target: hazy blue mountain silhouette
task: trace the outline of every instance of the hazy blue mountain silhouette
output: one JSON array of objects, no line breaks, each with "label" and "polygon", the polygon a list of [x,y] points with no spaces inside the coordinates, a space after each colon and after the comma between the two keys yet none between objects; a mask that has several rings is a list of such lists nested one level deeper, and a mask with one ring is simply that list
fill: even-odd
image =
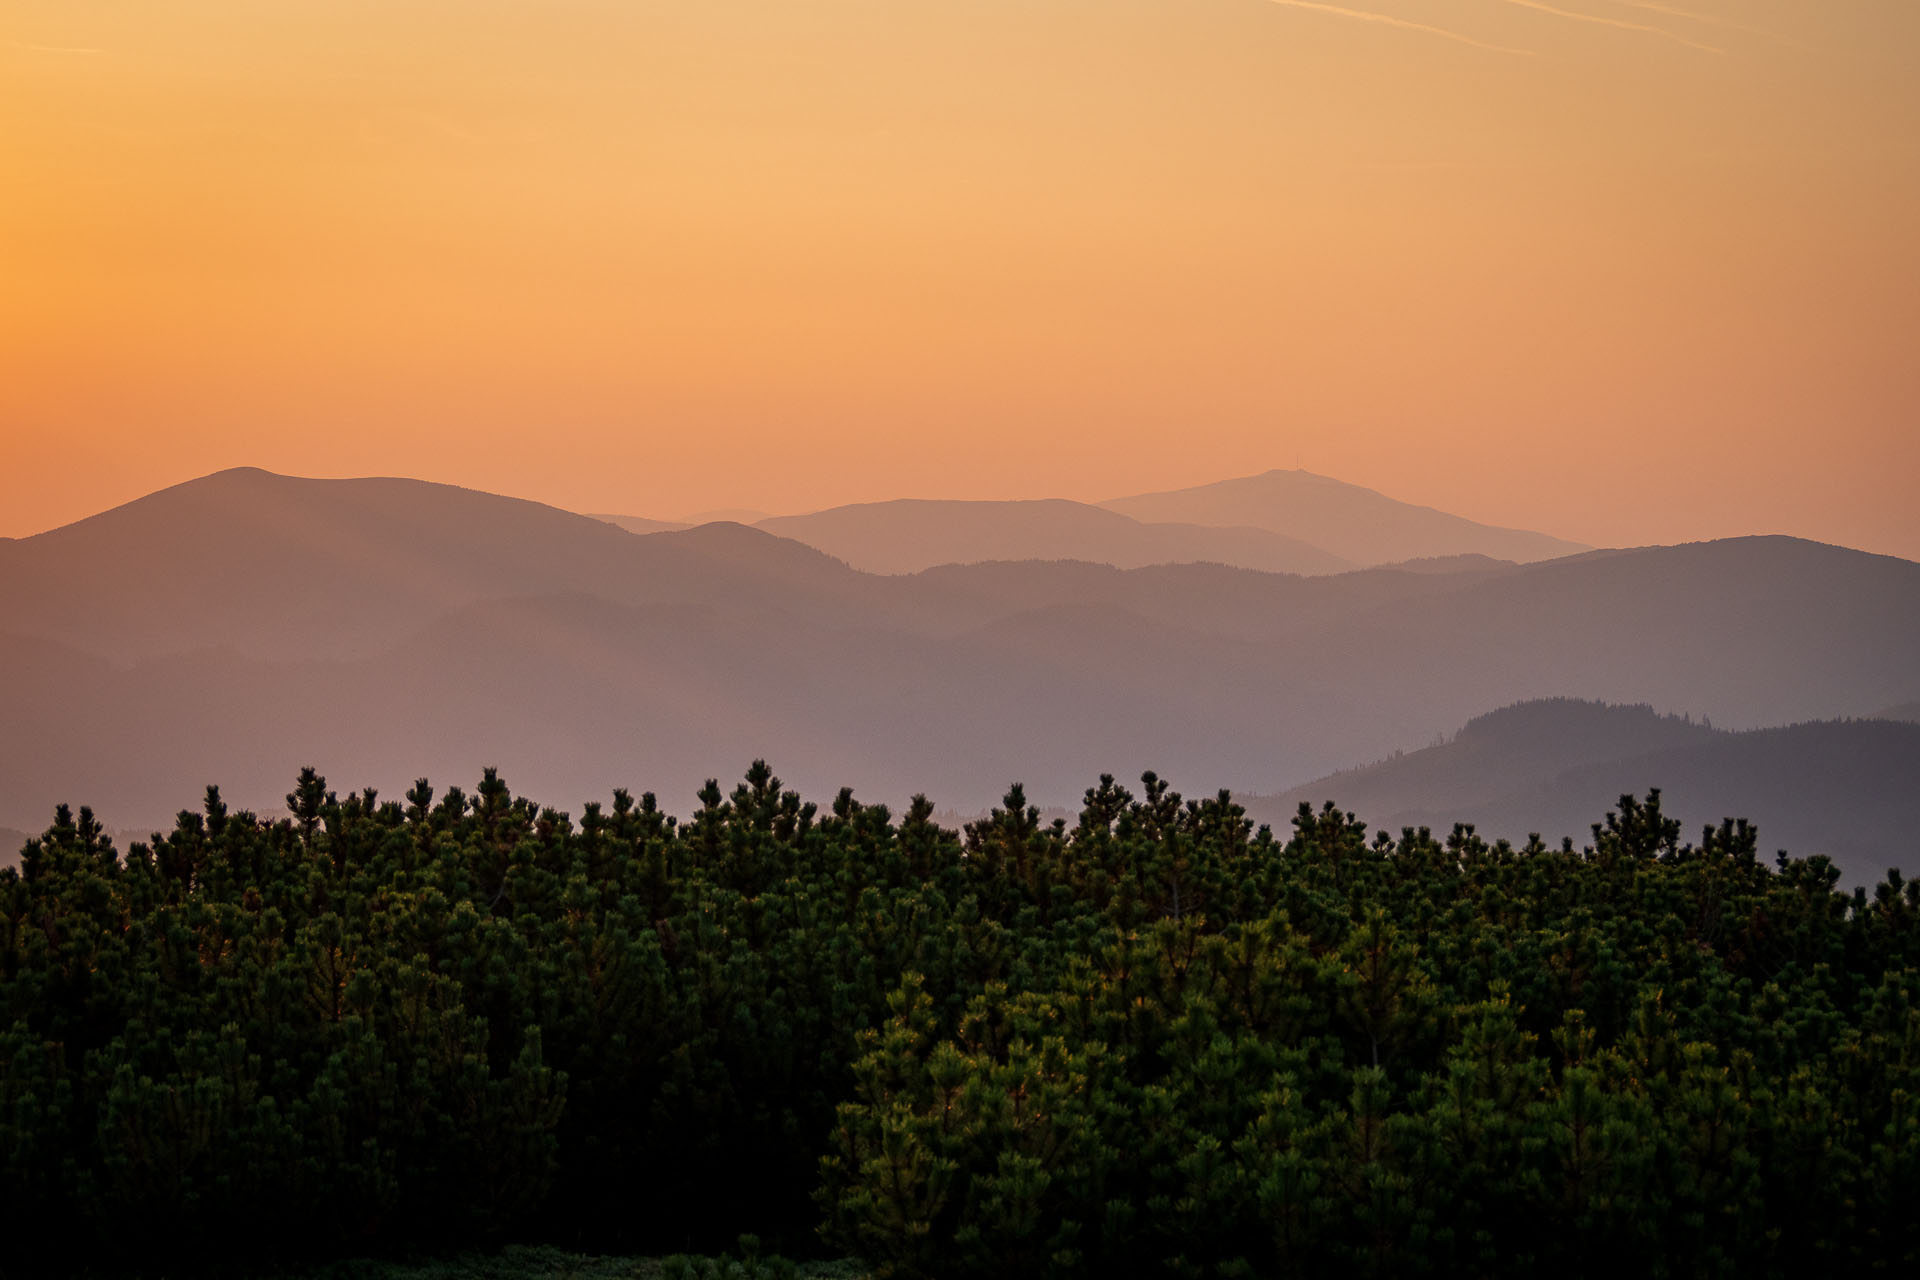
[{"label": "hazy blue mountain silhouette", "polygon": [[1173,521],[1202,525],[1249,526],[1310,542],[1354,564],[1365,565],[1460,555],[1475,555],[1529,563],[1589,549],[1583,545],[1536,532],[1484,525],[1428,507],[1399,502],[1375,491],[1302,470],[1278,470],[1186,489],[1135,495],[1106,501],[1099,505],[1143,521]]},{"label": "hazy blue mountain silhouette", "polygon": [[865,571],[882,574],[908,574],[941,565],[990,561],[1073,560],[1130,568],[1161,564],[1207,562],[1271,572],[1317,574],[1338,572],[1356,566],[1304,540],[1256,528],[1229,528],[1177,523],[1145,523],[1099,507],[1058,499],[1026,501],[937,501],[904,499],[842,506],[812,513],[761,520],[756,527],[821,549]]},{"label": "hazy blue mountain silhouette", "polygon": [[1913,700],[1884,708],[1874,714],[1877,718],[1920,723],[1920,700]]},{"label": "hazy blue mountain silhouette", "polygon": [[1446,734],[1484,708],[1556,694],[1686,709],[1729,728],[1870,713],[1911,697],[1920,619],[1920,564],[1776,537],[1603,553],[1519,566],[1472,561],[1445,573],[1402,567],[1306,578],[1204,564],[1122,569],[1076,562],[981,563],[895,577],[861,573],[817,549],[726,522],[643,536],[535,504],[409,481],[315,481],[228,472],[36,539],[0,544],[0,720],[0,825],[35,831],[59,801],[90,804],[113,826],[159,823],[217,780],[235,804],[276,810],[295,769],[316,763],[341,787],[403,789],[420,775],[467,786],[488,763],[546,802],[571,806],[620,786],[653,790],[682,810],[706,777],[731,778],[758,756],[814,795],[852,784],[868,799],[897,802],[922,789],[944,806],[981,810],[1021,779],[1037,802],[1070,805],[1102,771],[1126,778],[1153,767],[1185,788],[1270,792]]},{"label": "hazy blue mountain silhouette", "polygon": [[1389,831],[1421,825],[1445,833],[1456,823],[1473,823],[1483,835],[1521,843],[1537,831],[1552,845],[1569,836],[1582,846],[1591,842],[1590,826],[1623,795],[1663,788],[1663,808],[1683,821],[1685,838],[1697,841],[1702,826],[1745,816],[1758,826],[1764,854],[1783,847],[1797,855],[1826,854],[1854,884],[1877,882],[1889,866],[1920,867],[1920,725],[1874,720],[1826,721],[1733,733],[1640,707],[1558,699],[1527,702],[1475,718],[1448,741],[1247,802],[1250,813],[1279,827],[1303,804],[1334,803]]}]

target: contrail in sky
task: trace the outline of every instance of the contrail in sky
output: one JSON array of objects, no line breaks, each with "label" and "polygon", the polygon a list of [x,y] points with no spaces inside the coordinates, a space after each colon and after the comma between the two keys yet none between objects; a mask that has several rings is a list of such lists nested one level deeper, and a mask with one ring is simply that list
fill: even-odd
[{"label": "contrail in sky", "polygon": [[1715,54],[1724,54],[1725,50],[1693,40],[1662,27],[1560,8],[1544,3],[1540,0],[1500,0],[1501,3],[1534,10],[1572,20],[1650,34],[1665,38],[1698,50]]},{"label": "contrail in sky", "polygon": [[1355,20],[1425,33],[1490,51],[1519,56],[1532,56],[1533,51],[1490,43],[1450,30],[1379,13],[1308,0],[1268,0],[1272,4],[1319,12]]},{"label": "contrail in sky", "polygon": [[1614,4],[1626,7],[1640,9],[1669,16],[1717,25],[1735,25],[1720,17],[1693,12],[1647,0],[1611,0]]},{"label": "contrail in sky", "polygon": [[7,47],[25,51],[61,55],[97,55],[105,53],[105,50],[96,48],[53,46],[7,40],[0,41],[0,45]]},{"label": "contrail in sky", "polygon": [[1756,35],[1782,43],[1793,45],[1799,43],[1778,33],[1721,16],[1697,12],[1648,0],[1611,0],[1617,5],[1714,26],[1719,26]]}]

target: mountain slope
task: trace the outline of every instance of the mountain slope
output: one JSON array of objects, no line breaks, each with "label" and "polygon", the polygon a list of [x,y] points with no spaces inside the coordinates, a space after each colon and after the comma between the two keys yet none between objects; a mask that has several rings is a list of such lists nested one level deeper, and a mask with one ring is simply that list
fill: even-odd
[{"label": "mountain slope", "polygon": [[1686,839],[1727,817],[1748,817],[1759,829],[1763,852],[1785,847],[1797,855],[1826,854],[1852,883],[1875,883],[1888,867],[1920,868],[1920,797],[1920,725],[1871,720],[1819,722],[1732,733],[1636,707],[1620,707],[1562,699],[1516,705],[1470,721],[1453,740],[1248,802],[1249,811],[1265,822],[1285,823],[1301,804],[1335,803],[1383,830],[1422,825],[1444,832],[1459,822],[1473,823],[1483,835],[1523,843],[1530,833],[1587,843],[1591,825],[1622,796],[1661,787],[1664,811],[1682,820]]},{"label": "mountain slope", "polygon": [[[451,610],[503,596],[580,589],[620,600],[671,603],[748,594],[820,597],[825,586],[818,573],[794,587],[784,586],[796,557],[777,565],[776,538],[747,531],[696,536],[698,530],[637,537],[600,520],[518,499],[407,479],[315,480],[239,468],[190,481],[47,533],[0,545],[0,596],[8,605],[7,628],[53,639],[122,661],[222,644],[265,659],[374,653]],[[733,546],[744,538],[763,542],[768,565],[747,569]],[[848,590],[855,575],[814,552],[788,544],[793,552],[837,574]]]},{"label": "mountain slope", "polygon": [[1525,563],[1588,550],[1580,544],[1534,532],[1484,525],[1433,508],[1398,502],[1372,490],[1300,470],[1274,470],[1262,474],[1179,490],[1133,495],[1099,504],[1142,521],[1170,521],[1219,526],[1248,526],[1307,541],[1359,566],[1458,555],[1478,555]]},{"label": "mountain slope", "polygon": [[1583,555],[1520,567],[1512,573],[1475,578],[1424,599],[1416,613],[1387,604],[1288,641],[1284,657],[1334,685],[1367,687],[1373,697],[1411,707],[1453,707],[1450,721],[1423,725],[1426,735],[1447,731],[1483,708],[1534,698],[1562,696],[1683,708],[1729,727],[1754,727],[1870,712],[1902,695],[1920,658],[1920,564],[1784,537],[1758,537]]},{"label": "mountain slope", "polygon": [[848,505],[803,515],[766,519],[757,527],[822,549],[867,572],[902,575],[945,564],[1032,560],[1078,560],[1127,568],[1166,563],[1211,562],[1271,572],[1323,574],[1353,567],[1348,562],[1302,540],[1254,528],[1219,528],[1193,524],[1144,523],[1098,507],[1058,500],[994,502],[902,500]]},{"label": "mountain slope", "polygon": [[1472,811],[1509,793],[1586,765],[1705,743],[1724,735],[1690,718],[1659,714],[1645,704],[1626,706],[1556,697],[1519,703],[1471,719],[1448,741],[1368,766],[1344,771],[1299,787],[1275,801],[1288,814],[1311,793],[1324,800],[1338,793],[1338,804],[1365,815],[1379,814],[1381,822],[1409,811]]}]

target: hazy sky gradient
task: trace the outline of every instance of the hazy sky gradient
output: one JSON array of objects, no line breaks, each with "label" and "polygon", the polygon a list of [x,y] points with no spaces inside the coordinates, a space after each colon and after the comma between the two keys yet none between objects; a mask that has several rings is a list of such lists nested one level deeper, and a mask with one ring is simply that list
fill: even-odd
[{"label": "hazy sky gradient", "polygon": [[1611,544],[1779,530],[1920,559],[1920,7],[1910,0],[1352,0],[275,0],[0,0],[0,534],[26,535],[184,478],[239,463],[304,474],[409,474],[598,510],[669,516],[724,504],[789,512],[893,496],[1102,498],[1296,464],[1485,521]]}]

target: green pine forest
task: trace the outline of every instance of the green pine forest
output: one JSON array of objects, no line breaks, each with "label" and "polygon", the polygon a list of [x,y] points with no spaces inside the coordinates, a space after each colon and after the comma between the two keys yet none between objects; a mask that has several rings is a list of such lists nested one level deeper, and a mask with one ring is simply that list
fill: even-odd
[{"label": "green pine forest", "polygon": [[1227,793],[1187,801],[1150,773],[1134,791],[1101,777],[1074,823],[1044,823],[1017,786],[991,815],[953,832],[921,797],[899,815],[843,792],[821,811],[756,763],[730,794],[710,782],[686,821],[623,791],[573,817],[516,795],[490,770],[474,790],[336,793],[308,769],[276,817],[229,810],[215,788],[154,841],[117,850],[89,811],[61,810],[0,883],[0,1271],[198,1276],[526,1245],[625,1256],[728,1251],[745,1234],[786,1258],[850,1259],[879,1277],[1015,1276],[1782,1275],[1838,1266],[1912,1274],[1920,1254],[1920,889],[1898,878],[1849,894],[1826,859],[1761,858],[1757,832],[1736,821],[1686,837],[1652,793],[1603,816],[1588,847],[1490,844],[1469,829],[1373,833],[1352,814],[1303,806],[1288,833],[1255,828]]}]

